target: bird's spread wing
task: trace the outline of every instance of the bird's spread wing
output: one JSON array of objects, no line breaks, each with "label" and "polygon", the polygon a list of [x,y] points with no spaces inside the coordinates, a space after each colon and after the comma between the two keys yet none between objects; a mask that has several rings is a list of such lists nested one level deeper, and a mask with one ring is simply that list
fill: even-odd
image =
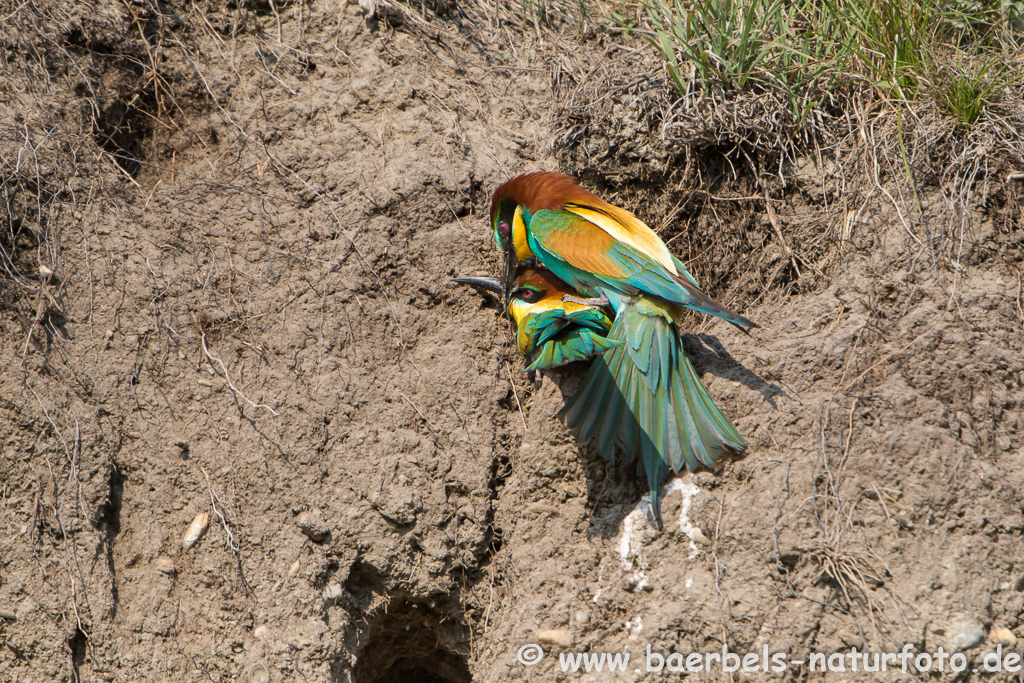
[{"label": "bird's spread wing", "polygon": [[551,340],[565,328],[573,326],[589,329],[605,335],[612,325],[609,319],[599,308],[586,307],[574,312],[568,312],[561,308],[551,309],[527,314],[520,325],[530,340],[532,346],[537,347]]},{"label": "bird's spread wing", "polygon": [[555,367],[569,363],[588,359],[622,343],[605,339],[612,322],[600,309],[593,307],[581,307],[578,311],[568,312],[560,308],[531,312],[523,317],[520,327],[522,338],[521,350],[529,363],[527,370],[535,370]]},{"label": "bird's spread wing", "polygon": [[572,328],[566,330],[555,339],[540,347],[536,355],[525,370],[530,371],[558,367],[569,363],[588,360],[622,344],[622,342],[610,340],[589,329],[579,328]]}]

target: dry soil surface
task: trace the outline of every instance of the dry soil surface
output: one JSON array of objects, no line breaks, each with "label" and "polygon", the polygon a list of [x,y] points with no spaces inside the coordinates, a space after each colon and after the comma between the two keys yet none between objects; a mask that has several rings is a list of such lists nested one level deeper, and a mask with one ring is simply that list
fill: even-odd
[{"label": "dry soil surface", "polygon": [[[574,439],[554,417],[578,370],[527,378],[495,304],[448,282],[453,275],[493,273],[496,261],[486,220],[490,191],[513,174],[540,169],[568,170],[655,222],[671,189],[642,178],[646,207],[612,169],[624,137],[657,141],[657,130],[612,130],[594,147],[553,148],[566,114],[556,101],[565,49],[596,55],[615,53],[603,37],[559,39],[547,28],[501,20],[471,8],[335,2],[123,2],[6,4],[0,102],[4,194],[0,322],[0,681],[264,681],[446,682],[578,679],[560,671],[558,652],[631,652],[626,672],[585,674],[581,680],[671,680],[679,674],[646,671],[646,652],[781,652],[794,660],[859,650],[963,651],[971,665],[957,680],[989,680],[970,671],[1024,623],[1024,463],[1021,181],[996,159],[958,223],[947,222],[946,188],[933,184],[912,217],[883,185],[857,185],[814,159],[794,166],[774,208],[795,252],[819,255],[802,263],[799,287],[772,275],[789,266],[767,215],[732,224],[729,201],[718,204],[730,253],[700,267],[714,276],[713,294],[762,325],[749,337],[718,321],[696,319],[686,342],[711,393],[751,442],[743,456],[667,483],[664,532],[653,529],[632,467],[605,463]],[[775,680],[874,680],[882,674],[821,674],[795,663]],[[529,643],[543,643],[543,661],[526,667],[516,653]],[[759,278],[723,277],[718,270],[743,261]],[[738,680],[718,668],[700,679]]]}]

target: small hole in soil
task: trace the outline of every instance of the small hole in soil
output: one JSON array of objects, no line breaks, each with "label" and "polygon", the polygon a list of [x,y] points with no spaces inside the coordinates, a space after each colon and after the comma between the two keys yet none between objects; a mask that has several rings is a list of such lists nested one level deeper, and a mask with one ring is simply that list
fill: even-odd
[{"label": "small hole in soil", "polygon": [[353,672],[353,683],[470,683],[472,679],[465,656],[456,650],[469,637],[465,626],[455,624],[450,616],[442,623],[439,615],[425,605],[403,601],[395,601],[373,621],[369,638],[359,654]]},{"label": "small hole in soil", "polygon": [[126,102],[122,100],[117,100],[95,117],[93,123],[93,133],[99,145],[106,151],[111,154],[118,165],[133,177],[137,176],[141,166],[140,161],[142,140],[151,133],[151,115],[147,113],[147,105],[152,96],[144,93],[137,101]]},{"label": "small hole in soil", "polygon": [[87,636],[79,627],[69,639],[68,637],[68,647],[70,650],[75,681],[79,680],[78,670],[85,661],[86,655]]},{"label": "small hole in soil", "polygon": [[107,498],[99,510],[98,527],[100,523],[105,523],[107,528],[108,540],[113,540],[120,532],[121,522],[120,518],[125,478],[124,472],[120,466],[115,465],[111,470],[108,483],[109,490]]}]

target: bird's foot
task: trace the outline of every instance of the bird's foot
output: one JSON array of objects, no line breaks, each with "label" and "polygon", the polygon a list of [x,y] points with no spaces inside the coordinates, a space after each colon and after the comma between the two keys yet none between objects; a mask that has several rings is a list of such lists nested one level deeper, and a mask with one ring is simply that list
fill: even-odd
[{"label": "bird's foot", "polygon": [[574,303],[589,306],[606,306],[610,304],[608,298],[603,294],[597,298],[582,298],[567,294],[562,297],[562,303]]}]

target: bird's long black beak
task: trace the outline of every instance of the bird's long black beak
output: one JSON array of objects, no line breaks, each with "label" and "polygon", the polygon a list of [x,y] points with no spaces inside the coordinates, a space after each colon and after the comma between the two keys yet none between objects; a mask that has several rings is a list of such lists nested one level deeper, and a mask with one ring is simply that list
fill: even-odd
[{"label": "bird's long black beak", "polygon": [[499,279],[491,277],[460,277],[451,279],[456,283],[477,287],[495,294],[500,298],[503,293],[502,283]]},{"label": "bird's long black beak", "polygon": [[507,306],[507,301],[505,301],[506,291],[501,279],[490,277],[461,277],[457,278],[453,278],[451,282],[472,286],[478,288],[483,291],[494,295],[505,316],[511,321],[515,330],[515,322],[509,314]]}]

